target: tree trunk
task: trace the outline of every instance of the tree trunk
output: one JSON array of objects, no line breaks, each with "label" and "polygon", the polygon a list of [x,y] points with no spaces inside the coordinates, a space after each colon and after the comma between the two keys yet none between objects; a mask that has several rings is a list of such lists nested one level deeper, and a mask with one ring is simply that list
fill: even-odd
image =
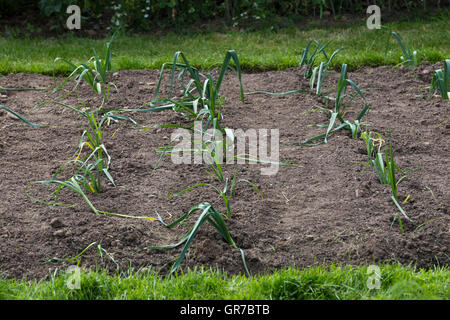
[{"label": "tree trunk", "polygon": [[333,16],[334,20],[336,15],[336,14],[334,5],[333,0],[330,0],[331,8]]},{"label": "tree trunk", "polygon": [[231,22],[232,18],[230,3],[230,0],[226,0],[224,1],[225,3],[225,15],[228,22]]}]

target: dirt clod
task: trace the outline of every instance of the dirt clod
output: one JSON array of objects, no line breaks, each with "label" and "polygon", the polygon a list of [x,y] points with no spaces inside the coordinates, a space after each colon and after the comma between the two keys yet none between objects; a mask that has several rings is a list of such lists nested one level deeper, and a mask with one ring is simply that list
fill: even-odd
[{"label": "dirt clod", "polygon": [[52,228],[57,229],[61,228],[65,226],[63,222],[62,222],[60,218],[54,218],[49,222],[51,223],[49,223]]}]

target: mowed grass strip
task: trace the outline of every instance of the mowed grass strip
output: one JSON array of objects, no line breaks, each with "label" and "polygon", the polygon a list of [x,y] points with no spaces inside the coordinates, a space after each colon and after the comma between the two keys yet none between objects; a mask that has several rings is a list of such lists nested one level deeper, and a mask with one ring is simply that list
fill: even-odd
[{"label": "mowed grass strip", "polygon": [[[292,27],[275,32],[269,31],[246,32],[210,33],[183,35],[170,34],[163,36],[140,35],[136,36],[116,36],[112,49],[116,70],[125,69],[160,69],[163,63],[171,60],[175,51],[183,51],[190,59],[191,65],[204,70],[219,67],[223,60],[223,53],[230,49],[235,49],[239,55],[242,69],[246,71],[279,70],[298,66],[303,48],[312,40],[317,39],[324,43],[330,41],[328,48],[331,52],[342,47],[344,48],[332,61],[331,68],[338,68],[345,62],[351,71],[362,66],[395,65],[401,62],[402,50],[393,37],[385,59],[386,40],[390,30],[400,32],[402,36],[417,52],[419,61],[429,61],[433,63],[444,60],[450,56],[450,43],[442,40],[450,37],[448,22],[443,19],[385,24],[386,28],[369,30],[365,23],[353,24],[343,28],[322,27],[303,29]],[[92,47],[101,52],[105,39],[96,40],[72,37],[57,39],[17,39],[0,37],[0,73],[4,74],[21,72],[30,73],[53,74],[55,57],[64,58],[74,63],[88,59],[92,54]],[[57,73],[68,75],[71,69],[67,64],[56,63]]]},{"label": "mowed grass strip", "polygon": [[434,299],[445,300],[450,298],[450,289],[449,285],[450,273],[447,267],[437,267],[433,270],[416,269],[395,264],[391,265],[380,265],[380,289],[368,289],[368,283],[375,283],[371,277],[375,275],[369,272],[368,266],[356,267],[345,266],[315,267],[302,269],[290,268],[263,275],[249,277],[237,275],[233,276],[217,271],[200,269],[164,278],[151,271],[133,273],[129,272],[125,275],[111,276],[103,271],[95,272],[81,272],[80,289],[69,289],[67,285],[70,274],[61,274],[48,280],[36,281],[0,280],[0,299],[65,300],[111,300],[115,299],[122,300],[146,299],[155,300],[229,300],[233,299],[244,300],[338,300],[393,299]]}]

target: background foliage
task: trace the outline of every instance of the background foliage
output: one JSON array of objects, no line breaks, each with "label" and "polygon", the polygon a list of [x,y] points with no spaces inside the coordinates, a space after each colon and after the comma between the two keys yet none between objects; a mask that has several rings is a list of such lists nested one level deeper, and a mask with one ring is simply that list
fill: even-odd
[{"label": "background foliage", "polygon": [[221,19],[229,26],[238,26],[242,24],[255,24],[264,26],[264,21],[281,22],[287,17],[311,16],[321,19],[325,16],[337,16],[345,14],[355,14],[364,15],[369,4],[377,4],[385,12],[424,10],[431,8],[439,8],[445,5],[439,0],[421,0],[417,1],[401,0],[374,0],[370,1],[342,0],[288,0],[282,1],[268,0],[149,0],[40,0],[1,0],[0,5],[0,18],[19,16],[26,10],[33,12],[43,20],[48,21],[50,30],[62,30],[67,16],[65,12],[68,5],[73,4],[80,6],[84,22],[89,21],[94,24],[100,21],[111,29],[118,29],[138,31],[147,31],[153,28],[174,27],[185,25],[202,24],[212,20]]}]

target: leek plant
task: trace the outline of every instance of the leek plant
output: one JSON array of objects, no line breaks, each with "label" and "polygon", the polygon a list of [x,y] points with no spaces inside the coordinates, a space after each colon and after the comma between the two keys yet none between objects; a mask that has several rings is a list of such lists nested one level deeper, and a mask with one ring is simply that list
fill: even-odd
[{"label": "leek plant", "polygon": [[[327,143],[328,136],[342,129],[350,130],[353,138],[357,138],[360,131],[361,133],[361,120],[369,109],[370,105],[366,100],[362,92],[354,82],[347,77],[347,65],[343,63],[340,76],[337,84],[336,91],[336,96],[334,97],[325,96],[325,98],[331,101],[334,101],[334,108],[331,110],[327,108],[319,108],[329,116],[329,123],[326,125],[316,125],[318,126],[327,128],[325,133],[305,140],[302,142],[297,142],[292,144],[306,146],[312,146]],[[362,99],[364,103],[364,106],[354,121],[345,120],[346,110],[346,105],[344,104],[345,98],[349,96],[347,89],[348,85],[352,86],[356,93],[355,95],[359,95]],[[337,120],[341,123],[335,126]],[[319,140],[319,142],[314,143],[312,142]],[[353,100],[354,96],[350,99]]]},{"label": "leek plant", "polygon": [[[394,155],[391,138],[389,133],[389,145],[386,151],[381,153],[381,148],[385,143],[380,134],[378,133],[365,131],[361,134],[361,138],[364,140],[369,158],[369,163],[375,170],[379,178],[380,183],[390,185],[392,192],[391,198],[394,203],[403,217],[410,221],[412,221],[406,214],[406,213],[398,202],[398,194],[397,190],[400,183],[406,176],[407,172],[403,171],[394,161]],[[401,232],[404,233],[404,230],[400,213],[398,217]],[[396,175],[396,171],[400,172],[403,176],[397,180]],[[378,139],[374,137],[378,135]]]},{"label": "leek plant", "polygon": [[[323,45],[319,42],[315,40],[309,42],[302,52],[301,61],[300,59],[299,67],[306,66],[304,73],[304,78],[309,80],[312,76],[316,60],[320,54],[322,54],[327,64],[330,64],[333,58],[342,48],[337,49],[329,58],[325,50],[330,41]],[[314,44],[315,46],[314,51],[311,46]]]},{"label": "leek plant", "polygon": [[0,86],[0,91],[45,91],[50,90],[47,88],[9,88]]},{"label": "leek plant", "polygon": [[211,188],[223,199],[226,209],[226,218],[231,219],[230,199],[234,197],[235,193],[235,189],[238,183],[244,182],[251,186],[255,191],[261,194],[261,199],[263,199],[263,195],[256,185],[245,179],[237,179],[237,172],[235,171],[232,178],[226,177],[224,174],[221,162],[222,159],[217,158],[215,152],[218,152],[217,148],[222,148],[222,142],[216,143],[214,147],[210,148],[205,145],[209,143],[207,142],[203,144],[201,152],[207,152],[209,156],[208,163],[211,170],[206,172],[215,180],[222,185],[220,187],[209,183],[200,183],[189,187],[177,193],[170,196],[170,198],[183,194],[196,188],[206,186]]},{"label": "leek plant", "polygon": [[[101,193],[101,176],[105,175],[112,184],[115,185],[114,181],[109,172],[110,163],[111,159],[103,142],[103,127],[105,123],[108,125],[112,122],[119,123],[122,119],[136,124],[135,120],[129,117],[120,114],[120,110],[105,110],[101,109],[95,110],[91,110],[82,102],[82,108],[52,100],[41,103],[38,107],[49,103],[53,103],[71,109],[86,119],[88,123],[88,127],[84,128],[73,160],[71,160],[57,170],[53,178],[55,178],[67,164],[72,163],[79,166],[74,175],[75,179],[87,190],[93,193]],[[90,153],[81,158],[81,154],[86,146],[90,149]]]},{"label": "leek plant", "polygon": [[[242,261],[247,274],[250,274],[246,265],[245,258],[243,250],[237,247],[230,235],[224,219],[230,220],[231,215],[230,199],[234,197],[237,184],[243,182],[248,184],[257,192],[261,193],[261,198],[263,198],[262,194],[256,185],[245,179],[238,179],[236,170],[231,179],[225,176],[221,163],[222,159],[216,155],[223,147],[224,141],[215,141],[212,136],[211,138],[202,142],[201,150],[191,150],[194,152],[208,153],[208,163],[211,170],[207,172],[214,180],[220,184],[219,186],[209,183],[199,183],[184,189],[178,193],[169,195],[169,199],[183,194],[199,187],[211,187],[222,199],[226,209],[226,214],[221,213],[208,202],[203,202],[195,206],[177,220],[170,224],[166,224],[158,214],[160,222],[170,229],[178,224],[183,222],[191,215],[197,211],[202,211],[195,224],[183,238],[180,242],[166,246],[154,247],[149,247],[146,249],[169,249],[177,247],[184,244],[183,249],[170,271],[172,273],[177,270],[183,259],[200,226],[207,221],[213,225],[214,227],[233,248],[240,250]],[[207,135],[203,131],[202,134]]]},{"label": "leek plant", "polygon": [[[67,204],[57,202],[60,192],[62,188],[66,188],[73,191],[82,197],[82,198],[88,205],[92,212],[97,215],[102,214],[124,218],[138,219],[149,220],[158,220],[154,217],[140,216],[136,216],[116,213],[100,210],[97,209],[88,198],[78,182],[76,178],[72,176],[72,177],[67,180],[63,181],[59,180],[54,180],[38,181],[28,184],[25,188],[25,194],[31,199],[37,202],[42,204],[55,206],[56,205],[63,206],[74,207],[74,205],[65,205]],[[54,201],[48,202],[44,201],[32,196],[28,192],[28,188],[34,185],[51,185],[53,184],[57,185],[57,189],[52,192],[56,195]]]},{"label": "leek plant", "polygon": [[[221,118],[221,106],[223,103],[223,97],[219,94],[224,75],[230,66],[230,62],[232,59],[235,65],[240,86],[240,91],[241,101],[244,102],[244,93],[242,84],[240,64],[237,53],[233,50],[229,50],[226,54],[220,70],[218,78],[214,81],[211,74],[206,76],[200,73],[198,69],[190,65],[187,59],[183,53],[179,51],[175,53],[173,63],[164,63],[161,70],[153,101],[134,111],[139,112],[158,112],[172,109],[173,111],[181,113],[191,119],[197,120],[207,115],[207,120],[215,129],[219,129],[218,122]],[[159,98],[161,84],[166,66],[171,66],[170,81],[170,90],[169,97],[165,98]],[[172,98],[176,69],[181,69],[178,74],[177,79],[183,90],[182,98],[178,100]],[[186,75],[190,76],[189,82],[185,85]],[[177,62],[180,58],[183,63]],[[151,108],[144,108],[147,106]]]},{"label": "leek plant", "polygon": [[434,75],[432,81],[431,88],[434,92],[434,94],[440,93],[442,99],[448,100],[450,95],[450,59],[446,59],[444,62],[444,67],[443,71],[442,69],[435,70]]},{"label": "leek plant", "polygon": [[44,125],[36,124],[29,121],[24,117],[16,112],[4,106],[0,105],[0,109],[2,109],[10,113],[23,122],[32,127],[37,128],[48,128],[48,126]]},{"label": "leek plant", "polygon": [[[203,202],[194,206],[186,213],[178,219],[170,224],[166,224],[162,219],[160,215],[156,212],[161,223],[167,227],[172,228],[177,225],[184,222],[190,216],[196,212],[201,210],[201,213],[194,225],[178,243],[162,246],[156,246],[148,247],[145,249],[172,249],[184,245],[183,249],[170,270],[170,274],[176,271],[180,265],[189,247],[202,224],[208,222],[212,225],[233,248],[239,250],[244,268],[247,274],[250,275],[245,259],[244,251],[238,247],[233,240],[227,227],[225,221],[231,219],[231,214],[230,199],[234,197],[237,183],[246,183],[252,187],[255,191],[261,194],[261,199],[263,199],[263,195],[256,185],[245,179],[238,179],[236,170],[231,178],[225,177],[220,160],[216,156],[217,148],[222,148],[222,142],[215,143],[207,140],[202,146],[201,152],[208,152],[211,160],[209,164],[211,171],[207,171],[209,175],[213,177],[215,181],[219,183],[219,187],[210,183],[200,183],[186,188],[175,194],[170,195],[169,199],[183,194],[199,187],[207,186],[213,189],[223,200],[226,210],[226,214],[221,213],[208,202]],[[206,145],[209,144],[213,144],[212,148]]]},{"label": "leek plant", "polygon": [[[305,48],[303,49],[301,59],[299,65],[300,68],[305,66],[304,74],[304,78],[309,79],[311,91],[315,88],[315,94],[319,96],[321,93],[322,86],[328,72],[330,66],[333,59],[343,48],[336,49],[329,57],[325,50],[329,43],[328,42],[324,45],[315,40],[309,42]],[[292,90],[284,92],[280,92],[276,93],[264,91],[258,91],[247,93],[248,94],[258,94],[281,95],[287,95],[297,93],[303,93],[310,92],[307,90],[300,89],[296,90]],[[316,66],[316,60],[321,53],[326,61],[320,62],[319,66]],[[312,44],[316,44],[313,51]]]},{"label": "leek plant", "polygon": [[61,90],[66,83],[71,80],[75,80],[75,85],[69,93],[73,92],[78,86],[83,79],[91,88],[95,93],[103,95],[103,100],[100,109],[109,98],[111,86],[113,86],[118,93],[119,91],[117,87],[111,80],[113,71],[111,48],[111,44],[114,37],[114,34],[110,41],[106,42],[104,46],[104,55],[102,60],[93,47],[94,55],[89,59],[87,63],[79,62],[75,64],[63,58],[59,57],[55,58],[54,63],[55,64],[60,61],[69,65],[73,69],[69,76],[64,79],[60,84],[56,86],[56,78],[55,81],[55,87],[53,91],[54,92]]},{"label": "leek plant", "polygon": [[[190,65],[184,54],[180,51],[175,53],[173,63],[166,63],[162,66],[158,83],[156,88],[154,100],[146,105],[151,108],[142,108],[130,110],[136,112],[160,112],[166,110],[172,110],[181,114],[192,120],[191,126],[183,126],[176,124],[162,124],[158,127],[180,128],[194,131],[195,124],[197,121],[201,122],[201,126],[200,133],[203,141],[209,129],[217,130],[223,135],[227,135],[227,129],[222,127],[220,123],[223,117],[222,110],[224,99],[220,94],[220,90],[224,76],[230,65],[232,59],[236,67],[240,90],[241,101],[244,103],[244,96],[239,59],[237,53],[233,50],[229,50],[226,54],[220,70],[218,77],[215,82],[211,74],[206,76],[200,73],[198,69]],[[167,66],[171,66],[170,81],[170,92],[168,98],[158,98],[163,77],[164,71]],[[177,69],[180,69],[177,79],[183,89],[183,95],[181,99],[173,99],[171,98],[174,87],[175,76]],[[166,154],[174,149],[170,145],[156,150],[162,153],[160,159]],[[185,83],[187,74],[190,78],[186,85]],[[183,63],[177,62],[180,58]],[[155,168],[159,167],[157,162]]]},{"label": "leek plant", "polygon": [[[119,114],[123,112],[116,110],[91,110],[82,102],[83,108],[78,108],[72,105],[65,104],[57,101],[46,101],[37,106],[42,106],[46,104],[53,103],[70,109],[87,119],[88,127],[83,130],[77,149],[71,160],[68,161],[58,168],[50,180],[38,181],[28,184],[25,188],[25,194],[34,201],[48,205],[66,205],[57,201],[59,197],[62,189],[66,188],[73,191],[81,196],[95,214],[104,214],[121,217],[146,219],[151,220],[156,220],[156,218],[131,216],[122,214],[113,213],[96,209],[84,192],[99,193],[102,191],[102,181],[104,176],[115,186],[114,180],[109,171],[111,158],[103,142],[103,126],[112,122],[119,123],[123,120],[136,124],[135,120],[129,117]],[[32,196],[28,193],[28,189],[35,185],[56,185],[57,187],[52,193],[54,196],[54,200],[49,202],[43,201]],[[57,176],[70,164],[75,165],[75,170],[71,177],[60,181]],[[85,146],[90,150],[87,154],[83,153]]]},{"label": "leek plant", "polygon": [[[322,85],[327,73],[329,67],[333,59],[342,48],[335,50],[329,57],[325,50],[329,43],[328,41],[325,45],[321,45],[318,41],[314,40],[315,45],[315,49],[310,53],[311,46],[313,42],[311,40],[304,49],[299,66],[301,67],[305,64],[304,79],[310,79],[310,88],[314,90],[314,85],[316,82],[316,95],[320,94]],[[319,66],[315,66],[316,59],[321,52],[324,57],[325,61],[322,61]]]},{"label": "leek plant", "polygon": [[199,229],[205,222],[209,222],[222,236],[226,242],[227,242],[235,249],[239,250],[240,252],[244,268],[247,274],[250,275],[245,259],[244,251],[238,247],[232,238],[224,220],[223,215],[219,212],[208,202],[203,202],[193,207],[186,213],[178,219],[170,224],[166,224],[158,213],[158,218],[162,224],[169,228],[172,228],[177,225],[184,222],[187,218],[196,212],[201,210],[201,213],[194,225],[178,243],[162,246],[154,246],[144,248],[146,249],[157,249],[161,250],[168,249],[172,249],[180,246],[184,244],[184,246],[178,258],[177,258],[170,271],[171,274],[177,270],[183,260],[190,245],[194,239]]}]

